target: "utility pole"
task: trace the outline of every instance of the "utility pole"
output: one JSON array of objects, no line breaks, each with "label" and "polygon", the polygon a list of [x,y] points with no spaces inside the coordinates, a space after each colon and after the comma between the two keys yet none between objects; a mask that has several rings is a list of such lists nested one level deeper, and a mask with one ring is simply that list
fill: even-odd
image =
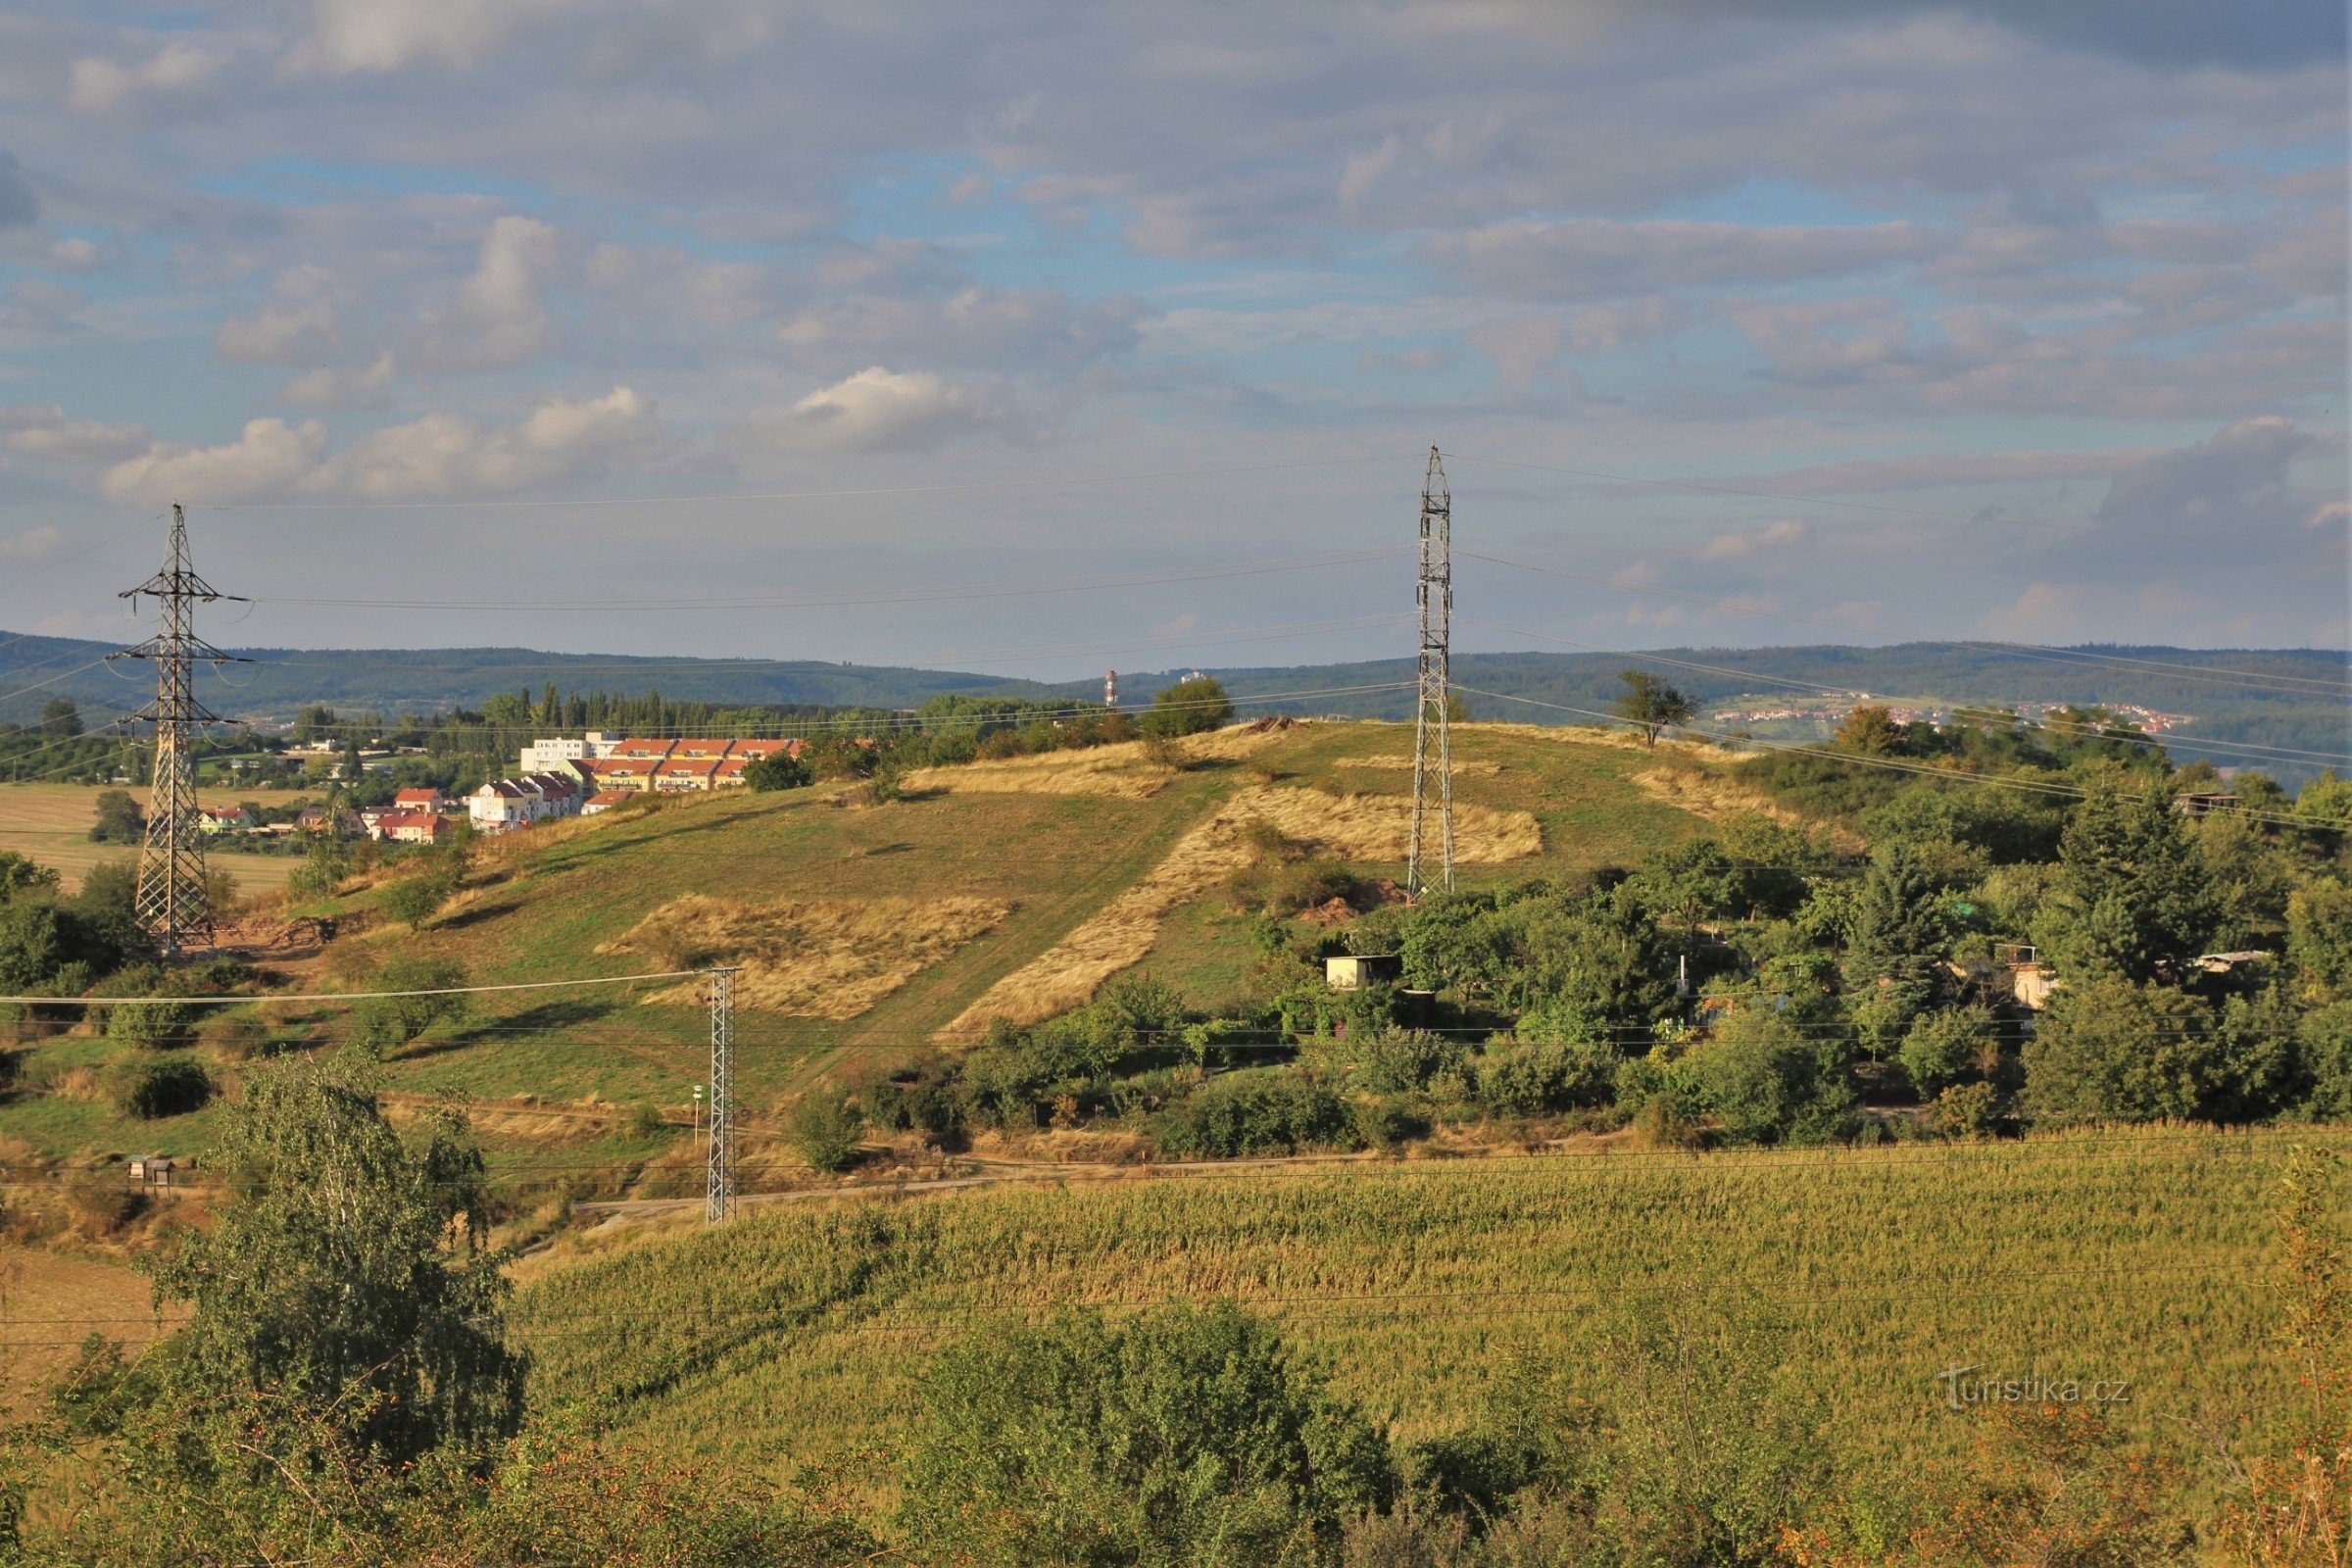
[{"label": "utility pole", "polygon": [[1417,900],[1426,890],[1424,859],[1428,839],[1426,820],[1435,795],[1442,891],[1452,892],[1454,885],[1454,852],[1448,717],[1450,585],[1450,499],[1439,449],[1432,444],[1421,501],[1418,598],[1420,624],[1411,829],[1406,873],[1406,893]]},{"label": "utility pole", "polygon": [[735,1193],[734,1145],[736,1130],[734,1101],[734,1049],[732,1025],[732,966],[710,969],[710,1112],[707,1157],[706,1224],[717,1224],[729,1218]]},{"label": "utility pole", "polygon": [[155,701],[135,716],[155,724],[155,753],[150,795],[133,905],[135,916],[166,957],[177,956],[192,937],[210,936],[214,911],[210,908],[191,740],[194,726],[220,721],[193,696],[193,665],[199,659],[215,664],[253,662],[224,655],[193,634],[193,605],[242,597],[220,595],[194,571],[190,561],[182,507],[173,503],[166,564],[150,580],[118,596],[129,600],[134,612],[139,596],[152,594],[159,602],[159,630],[153,639],[105,657],[152,660],[158,671]]}]

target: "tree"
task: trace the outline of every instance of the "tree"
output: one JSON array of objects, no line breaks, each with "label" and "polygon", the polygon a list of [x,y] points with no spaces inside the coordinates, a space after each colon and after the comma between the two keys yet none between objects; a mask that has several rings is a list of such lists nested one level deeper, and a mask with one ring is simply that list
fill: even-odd
[{"label": "tree", "polygon": [[2147,773],[2111,769],[2092,775],[2083,800],[2072,811],[2061,841],[2059,882],[2036,915],[2034,939],[2068,977],[2113,974],[2143,982],[2168,969],[2176,973],[2204,950],[2213,928],[2213,906],[2196,859],[2167,796]]},{"label": "tree", "polygon": [[1294,1358],[1276,1330],[1231,1303],[1165,1306],[1116,1324],[1093,1311],[1063,1311],[1041,1328],[1017,1325],[984,1331],[937,1358],[925,1382],[927,1407],[903,1478],[901,1523],[914,1551],[984,1568],[1059,1568],[1098,1564],[1270,1563],[1317,1558],[1335,1543],[1343,1520],[1384,1502],[1396,1485],[1383,1432]]},{"label": "tree", "polygon": [[1166,686],[1155,695],[1152,708],[1139,719],[1139,727],[1147,737],[1171,738],[1218,729],[1234,721],[1235,707],[1221,682],[1212,677],[1197,676]]},{"label": "tree", "polygon": [[2291,893],[2287,905],[2287,955],[2310,996],[2352,1000],[2352,884],[2317,880],[2310,886]]},{"label": "tree", "polygon": [[75,703],[70,698],[56,698],[45,704],[40,726],[44,734],[61,739],[76,737],[83,733],[84,727]]},{"label": "tree", "polygon": [[1643,670],[1629,668],[1620,673],[1627,690],[1612,702],[1612,711],[1639,729],[1646,746],[1653,747],[1663,729],[1686,722],[1692,716],[1692,705],[1676,687]]},{"label": "tree", "polygon": [[96,800],[97,820],[87,834],[91,842],[139,844],[144,838],[145,819],[136,802],[126,791],[115,789],[102,792]]},{"label": "tree", "polygon": [[405,1142],[383,1117],[368,1083],[346,1066],[286,1059],[255,1066],[227,1119],[215,1158],[236,1199],[214,1230],[190,1232],[180,1252],[156,1270],[158,1299],[189,1301],[194,1312],[178,1343],[184,1376],[224,1396],[252,1395],[305,1401],[336,1418],[387,1466],[412,1461],[437,1448],[477,1455],[517,1428],[525,1361],[504,1339],[505,1257],[485,1245],[489,1219],[481,1155],[462,1117],[448,1112],[427,1120]]},{"label": "tree", "polygon": [[396,957],[378,970],[368,988],[373,991],[414,994],[366,998],[358,1004],[351,1014],[353,1043],[377,1058],[408,1044],[440,1020],[463,1020],[469,1011],[466,971],[457,963],[418,956]]},{"label": "tree", "polygon": [[394,880],[385,888],[377,906],[387,918],[403,922],[415,931],[446,903],[453,890],[450,880],[430,869]]},{"label": "tree", "polygon": [[1842,1139],[1851,1133],[1858,1101],[1849,1043],[1835,1036],[1811,1033],[1795,1019],[1767,1005],[1742,1006],[1714,1026],[1711,1036],[1671,1066],[1672,1077],[1704,1112],[1715,1117],[1730,1142],[1815,1144]]},{"label": "tree", "polygon": [[752,761],[743,770],[744,781],[753,791],[763,793],[808,786],[813,782],[813,774],[808,766],[785,751],[780,750],[770,755]]},{"label": "tree", "polygon": [[2175,1119],[2234,1120],[2269,1114],[2290,1086],[2293,1069],[2291,1038],[2268,1018],[2239,1011],[2219,1015],[2203,1002],[2166,986],[2139,984],[2110,974],[2070,983],[2056,993],[2023,1051],[2026,1107],[2036,1120],[2052,1122]]},{"label": "tree", "polygon": [[1859,706],[1850,711],[1836,732],[1833,743],[1838,749],[1869,756],[1898,756],[1908,750],[1908,739],[1904,726],[1894,721],[1888,709],[1883,706]]},{"label": "tree", "polygon": [[821,1085],[808,1092],[794,1108],[786,1129],[796,1148],[815,1170],[839,1173],[854,1161],[864,1118],[844,1091],[835,1086]]}]

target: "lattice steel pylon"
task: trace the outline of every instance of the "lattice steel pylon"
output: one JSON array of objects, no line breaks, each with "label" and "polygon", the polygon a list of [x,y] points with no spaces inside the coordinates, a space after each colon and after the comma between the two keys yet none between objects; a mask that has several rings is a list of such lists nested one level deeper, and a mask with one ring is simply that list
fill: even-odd
[{"label": "lattice steel pylon", "polygon": [[153,639],[106,657],[152,660],[157,666],[157,695],[152,705],[132,716],[151,720],[156,728],[154,768],[134,899],[134,915],[166,956],[175,956],[194,938],[210,936],[214,921],[208,892],[190,732],[198,724],[220,722],[193,695],[193,666],[199,660],[216,664],[252,662],[220,653],[193,633],[193,605],[242,598],[220,594],[195,572],[190,562],[183,509],[172,505],[169,548],[165,566],[145,583],[122,593],[135,611],[138,597],[152,594],[159,601],[159,630]]},{"label": "lattice steel pylon", "polygon": [[732,1024],[732,967],[721,967],[709,970],[710,1036],[710,1114],[707,1163],[706,1223],[717,1224],[730,1216],[735,1195],[734,1048]]},{"label": "lattice steel pylon", "polygon": [[1424,860],[1428,843],[1427,820],[1435,794],[1442,890],[1450,893],[1454,886],[1454,845],[1449,744],[1449,627],[1452,603],[1450,575],[1450,498],[1439,449],[1432,444],[1421,501],[1418,598],[1420,624],[1411,826],[1406,874],[1406,894],[1417,899],[1426,889]]}]

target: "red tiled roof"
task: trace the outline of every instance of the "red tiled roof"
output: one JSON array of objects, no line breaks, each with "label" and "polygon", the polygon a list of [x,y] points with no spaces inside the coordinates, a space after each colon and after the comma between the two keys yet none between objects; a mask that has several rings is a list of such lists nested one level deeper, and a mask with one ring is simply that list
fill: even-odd
[{"label": "red tiled roof", "polygon": [[584,804],[591,806],[615,806],[633,799],[635,792],[607,790],[599,792]]},{"label": "red tiled roof", "polygon": [[442,798],[440,792],[433,788],[412,788],[398,791],[394,799],[396,806],[409,804],[427,805],[437,802]]},{"label": "red tiled roof", "polygon": [[665,739],[632,738],[620,741],[608,753],[608,757],[617,759],[642,758],[661,758],[669,756],[675,743]]},{"label": "red tiled roof", "polygon": [[721,765],[717,759],[702,760],[673,759],[661,763],[654,769],[657,777],[710,776]]}]

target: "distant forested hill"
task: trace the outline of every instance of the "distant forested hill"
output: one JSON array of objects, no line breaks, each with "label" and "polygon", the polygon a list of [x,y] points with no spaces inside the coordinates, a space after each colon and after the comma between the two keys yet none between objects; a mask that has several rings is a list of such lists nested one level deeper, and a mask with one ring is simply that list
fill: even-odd
[{"label": "distant forested hill", "polygon": [[[2291,780],[2352,753],[2352,710],[2342,696],[2349,666],[2344,653],[2320,650],[2201,650],[2098,645],[2060,651],[1923,643],[1871,648],[1834,645],[1757,649],[1665,649],[1646,654],[1463,654],[1454,661],[1454,680],[1466,690],[1593,710],[1606,709],[1623,667],[1645,661],[1703,707],[1740,696],[1804,695],[1813,687],[1851,688],[1897,700],[1984,705],[2067,702],[2145,707],[2197,720],[2167,743],[2181,757],[2200,755],[2199,740],[2278,750],[2272,771]],[[288,719],[308,702],[391,714],[476,706],[500,691],[607,690],[724,704],[791,703],[908,708],[941,693],[1096,698],[1095,680],[1052,685],[980,673],[801,661],[735,661],[555,654],[520,648],[420,650],[240,650],[259,662],[201,678],[200,689],[217,711],[242,718]],[[0,722],[28,722],[49,697],[72,696],[97,723],[133,709],[144,699],[144,669],[97,664],[109,644],[0,633]],[[1414,663],[1404,659],[1350,663],[1213,669],[1236,692],[1293,711],[1405,717],[1412,711],[1407,691],[1343,694],[1342,688],[1411,682]],[[1471,706],[1480,717],[1573,722],[1577,715],[1472,694]],[[1141,702],[1185,671],[1121,674],[1122,696]],[[2250,761],[2243,754],[2213,752],[2217,762]]]}]

